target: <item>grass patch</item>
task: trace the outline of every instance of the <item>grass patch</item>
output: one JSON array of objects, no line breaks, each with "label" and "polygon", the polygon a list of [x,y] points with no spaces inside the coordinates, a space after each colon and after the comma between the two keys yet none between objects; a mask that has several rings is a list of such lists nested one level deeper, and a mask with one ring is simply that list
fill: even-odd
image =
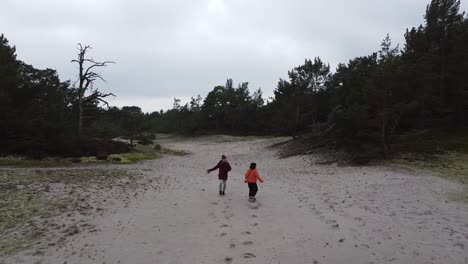
[{"label": "grass patch", "polygon": [[[40,192],[28,190],[20,190],[16,188],[0,191],[0,254],[11,255],[16,253],[21,250],[27,249],[33,245],[35,240],[42,235],[41,231],[34,225],[33,218],[45,218],[54,216],[66,209],[67,205],[71,201],[67,198],[45,198]],[[12,235],[9,231],[18,226],[21,226],[21,231],[15,230]]]},{"label": "grass patch", "polygon": [[213,135],[215,136],[210,136],[210,141],[214,142],[215,143],[221,143],[238,142],[247,141],[265,138],[272,138],[272,136],[240,136],[220,135]]},{"label": "grass patch", "polygon": [[1,242],[0,243],[0,255],[5,255],[9,256],[14,255],[20,251],[25,250],[31,248],[34,244],[36,240],[42,236],[42,233],[38,230],[34,228],[34,231],[32,231],[13,239],[10,239],[1,235],[0,238]]},{"label": "grass patch", "polygon": [[24,157],[18,156],[8,156],[6,157],[0,157],[0,166],[5,166],[24,167],[28,168],[29,167],[62,167],[69,166],[72,164],[70,160],[67,159],[55,158],[52,157],[39,160],[37,159],[32,159]]},{"label": "grass patch", "polygon": [[429,172],[436,176],[457,182],[465,185],[465,191],[460,192],[449,193],[447,198],[453,201],[468,203],[468,154],[457,152],[447,152],[447,153],[435,155],[430,157],[419,158],[419,159],[413,157],[410,159],[395,159],[389,162],[391,164],[402,166],[419,171]]},{"label": "grass patch", "polygon": [[166,148],[162,148],[160,152],[160,153],[168,155],[181,156],[185,156],[190,155],[190,152],[189,152],[182,150],[178,150]]},{"label": "grass patch", "polygon": [[115,154],[109,155],[107,161],[112,163],[119,164],[130,164],[145,160],[156,159],[161,157],[160,153],[159,153],[153,149],[153,145],[136,145],[132,151],[128,153],[119,154]]},{"label": "grass patch", "polygon": [[92,156],[88,157],[83,157],[79,158],[80,162],[80,163],[91,164],[100,163],[104,163],[106,162],[102,160],[98,160],[95,156]]},{"label": "grass patch", "polygon": [[[436,131],[428,130],[416,131],[395,137],[394,150],[396,154],[393,160],[387,161],[391,164],[402,165],[409,168],[421,171],[427,171],[432,173],[437,176],[464,184],[468,186],[468,128],[446,131]],[[462,196],[465,197],[468,192],[467,190]]]},{"label": "grass patch", "polygon": [[22,225],[30,221],[34,217],[49,217],[54,215],[57,210],[65,209],[70,200],[65,198],[55,199],[50,199],[42,197],[40,193],[35,191],[14,189],[0,192],[0,231],[4,231],[17,225]]},{"label": "grass patch", "polygon": [[[101,164],[105,163],[124,164],[132,164],[140,161],[160,158],[163,154],[168,155],[183,156],[188,155],[191,153],[181,150],[176,150],[168,148],[155,149],[154,141],[151,140],[152,144],[144,145],[138,144],[130,151],[132,152],[117,154],[112,154],[108,156],[107,160],[98,160],[95,156],[76,158],[58,158],[50,157],[38,160],[19,156],[14,156],[0,157],[0,166],[6,166],[30,168],[35,167],[64,167],[71,166],[76,163],[87,164]],[[227,141],[222,140],[219,142],[231,142],[245,140],[249,139],[245,138],[226,136],[219,136]],[[171,135],[161,135],[161,139],[172,139],[175,137]]]},{"label": "grass patch", "polygon": [[465,192],[457,192],[449,193],[448,198],[453,201],[465,203],[468,203],[468,190],[465,190]]},{"label": "grass patch", "polygon": [[392,163],[407,166],[419,170],[432,172],[440,177],[459,182],[463,184],[468,184],[468,154],[455,152],[449,152],[447,153],[435,155],[429,158],[407,160],[409,159],[396,159],[392,161]]},{"label": "grass patch", "polygon": [[154,159],[161,158],[162,155],[166,155],[185,156],[190,154],[189,152],[181,150],[177,150],[168,148],[161,147],[160,149],[155,149],[155,145],[151,144],[152,145],[137,145],[130,153],[118,154],[109,155],[108,162],[119,164],[130,164],[145,160],[149,160]]},{"label": "grass patch", "polygon": [[41,204],[37,198],[36,200],[35,193],[31,192],[32,191],[17,190],[15,186],[14,189],[3,191],[0,194],[0,230],[4,231],[5,230],[13,227],[17,224],[22,224],[31,219],[35,215],[42,211]]},{"label": "grass patch", "polygon": [[145,160],[156,159],[160,157],[157,153],[152,154],[146,153],[131,152],[129,153],[119,154],[115,154],[109,155],[108,161],[112,163],[119,164],[130,164]]},{"label": "grass patch", "polygon": [[428,156],[436,154],[442,154],[448,152],[452,152],[468,154],[468,127],[463,129],[460,129],[448,131],[430,130],[417,130],[400,135],[395,135],[393,139],[394,143],[392,148],[395,153],[415,153]]},{"label": "grass patch", "polygon": [[30,248],[35,243],[37,239],[46,235],[47,229],[44,229],[43,222],[50,218],[70,211],[77,210],[76,198],[67,191],[63,192],[54,193],[50,190],[52,185],[59,183],[66,185],[71,184],[88,191],[93,183],[96,186],[106,186],[113,182],[129,175],[125,170],[107,169],[47,169],[25,170],[8,170],[0,171],[0,256],[5,255],[13,255],[19,251]]},{"label": "grass patch", "polygon": [[[107,160],[98,160],[95,156],[76,158],[48,158],[40,160],[14,156],[4,157],[0,157],[0,166],[7,166],[27,168],[40,167],[40,168],[49,167],[67,167],[73,165],[74,163],[89,164],[113,163],[118,164],[131,164],[139,161],[160,158],[163,153],[154,150],[152,145],[145,146],[143,145],[137,145],[131,152],[119,154],[112,154],[108,156]],[[178,151],[167,150],[168,153],[178,153]]]},{"label": "grass patch", "polygon": [[2,192],[9,189],[14,188],[18,185],[26,186],[30,184],[55,183],[60,183],[58,182],[66,183],[87,184],[103,182],[110,179],[123,177],[129,175],[125,170],[107,169],[64,169],[62,170],[38,170],[30,171],[32,170],[16,171],[0,171],[0,191]]}]

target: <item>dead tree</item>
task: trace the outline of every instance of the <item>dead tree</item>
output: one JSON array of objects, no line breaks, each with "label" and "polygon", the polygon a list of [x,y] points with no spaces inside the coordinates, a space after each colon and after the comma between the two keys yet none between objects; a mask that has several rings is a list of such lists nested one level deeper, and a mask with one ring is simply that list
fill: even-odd
[{"label": "dead tree", "polygon": [[[115,96],[111,93],[105,94],[101,93],[98,89],[94,89],[93,85],[96,80],[100,80],[105,81],[101,74],[92,70],[102,67],[106,67],[108,64],[115,63],[111,61],[98,62],[91,58],[86,58],[86,54],[92,47],[88,45],[83,46],[80,42],[78,45],[78,59],[72,60],[71,63],[77,63],[79,67],[79,74],[77,82],[78,84],[77,93],[78,91],[78,120],[77,135],[81,136],[82,129],[83,123],[83,109],[86,102],[93,101],[98,101],[108,105],[108,102],[103,99],[109,96]],[[85,94],[89,91],[89,95]]]}]

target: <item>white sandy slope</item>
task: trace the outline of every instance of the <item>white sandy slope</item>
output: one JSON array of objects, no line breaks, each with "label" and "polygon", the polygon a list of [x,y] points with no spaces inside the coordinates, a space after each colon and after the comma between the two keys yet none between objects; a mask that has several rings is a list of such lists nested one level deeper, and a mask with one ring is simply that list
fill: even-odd
[{"label": "white sandy slope", "polygon": [[[94,233],[81,232],[61,248],[51,248],[40,259],[45,263],[159,263],[275,263],[291,264],[299,263],[466,263],[468,255],[468,205],[451,201],[447,198],[450,193],[464,191],[462,186],[439,178],[390,167],[339,167],[335,165],[316,165],[313,155],[279,159],[274,149],[266,148],[275,140],[265,139],[238,142],[212,143],[208,138],[174,143],[170,147],[192,151],[192,155],[181,157],[170,156],[128,167],[137,174],[155,179],[152,184],[159,184],[159,192],[151,188],[135,197],[128,207],[109,208],[104,216],[96,216],[94,223],[99,231]],[[257,203],[248,203],[247,186],[242,180],[250,162],[256,162],[266,183],[260,185]],[[226,154],[233,168],[228,181],[226,196],[219,197],[217,173],[206,174],[206,170],[217,162],[221,154]],[[29,263],[33,257],[19,256],[13,260],[19,263]]]}]

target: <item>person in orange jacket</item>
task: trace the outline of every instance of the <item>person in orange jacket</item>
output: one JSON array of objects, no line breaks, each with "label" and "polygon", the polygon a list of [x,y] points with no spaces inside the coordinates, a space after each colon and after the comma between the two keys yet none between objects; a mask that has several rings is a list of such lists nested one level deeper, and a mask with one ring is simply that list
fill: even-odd
[{"label": "person in orange jacket", "polygon": [[251,163],[250,166],[245,175],[245,182],[248,183],[249,191],[249,201],[253,202],[257,199],[255,197],[256,195],[258,190],[257,181],[258,179],[262,184],[264,181],[260,176],[256,167],[256,163]]}]

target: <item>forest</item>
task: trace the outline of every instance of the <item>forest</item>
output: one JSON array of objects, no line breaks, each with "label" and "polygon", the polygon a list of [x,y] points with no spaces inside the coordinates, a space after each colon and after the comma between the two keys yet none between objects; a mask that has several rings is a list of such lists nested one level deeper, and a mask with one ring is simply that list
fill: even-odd
[{"label": "forest", "polygon": [[100,152],[113,153],[128,152],[132,146],[111,139],[122,135],[136,142],[144,142],[148,133],[168,133],[190,135],[215,134],[250,135],[286,135],[314,147],[324,147],[340,149],[374,158],[386,157],[402,151],[435,151],[434,140],[466,133],[468,121],[468,17],[460,9],[460,0],[432,0],[425,12],[423,24],[406,30],[405,41],[401,47],[392,44],[390,36],[382,32],[383,39],[377,51],[366,56],[353,58],[332,70],[325,59],[315,55],[288,71],[286,79],[279,79],[272,98],[264,98],[261,89],[250,92],[248,82],[235,83],[229,78],[224,85],[215,86],[203,99],[199,94],[186,103],[174,98],[173,109],[145,114],[138,106],[110,107],[105,99],[115,95],[101,93],[97,87],[103,78],[95,69],[113,65],[110,61],[99,62],[86,57],[90,46],[79,45],[78,59],[71,61],[79,66],[78,80],[62,81],[54,69],[39,69],[17,59],[15,48],[3,34],[0,39],[0,155],[23,155],[40,158],[50,155],[68,157],[96,155]]}]

